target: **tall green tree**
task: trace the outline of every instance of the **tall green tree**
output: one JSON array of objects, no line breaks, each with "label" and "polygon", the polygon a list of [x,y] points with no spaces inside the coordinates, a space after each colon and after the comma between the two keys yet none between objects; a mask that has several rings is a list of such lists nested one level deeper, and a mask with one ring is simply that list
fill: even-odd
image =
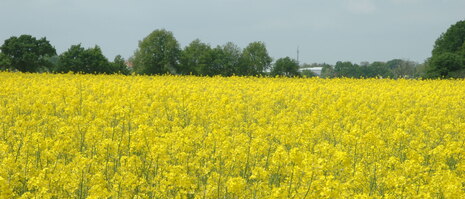
[{"label": "tall green tree", "polygon": [[353,64],[350,62],[344,62],[338,61],[334,67],[334,71],[335,77],[340,77],[359,78],[361,75],[361,69],[357,64]]},{"label": "tall green tree", "polygon": [[394,59],[387,62],[386,61],[386,66],[391,70],[395,78],[411,77],[415,76],[417,63],[412,61],[399,59]]},{"label": "tall green tree", "polygon": [[264,72],[270,69],[272,60],[267,51],[265,44],[262,42],[251,42],[242,52],[241,59],[241,63],[239,75],[257,75],[264,74]]},{"label": "tall green tree", "polygon": [[432,51],[432,56],[429,61],[429,67],[427,73],[427,77],[460,77],[459,73],[460,74],[465,74],[465,19],[464,21],[460,21],[453,25],[435,41],[434,47]]},{"label": "tall green tree", "polygon": [[135,52],[133,57],[134,71],[140,74],[162,74],[166,73],[177,74],[179,58],[181,51],[179,44],[171,32],[163,29],[159,29],[154,31],[151,33],[141,41],[139,43],[139,48]]},{"label": "tall green tree", "polygon": [[[369,78],[380,77],[393,77],[393,74],[390,68],[383,62],[374,62],[370,64],[365,64],[361,66],[360,67],[359,72],[360,70],[360,76],[363,77]],[[357,75],[352,76],[355,77],[357,77]]]},{"label": "tall green tree", "polygon": [[196,39],[187,46],[184,49],[181,53],[180,58],[179,73],[187,75],[191,74],[194,75],[206,75],[206,70],[212,62],[212,48],[207,44],[203,43],[198,39]]},{"label": "tall green tree", "polygon": [[110,63],[110,69],[112,73],[116,73],[125,74],[125,75],[129,74],[129,70],[126,64],[126,62],[124,58],[120,55],[116,55],[113,61],[113,62]]},{"label": "tall green tree", "polygon": [[55,56],[48,57],[47,60],[51,65],[49,69],[51,70],[49,71],[53,71],[52,72],[57,70],[57,67],[59,67],[59,55],[53,55]]},{"label": "tall green tree", "polygon": [[430,65],[434,68],[428,71],[428,75],[430,75],[430,77],[464,77],[459,75],[463,73],[465,62],[465,57],[462,56],[457,53],[446,52],[435,56],[431,58],[430,63]]},{"label": "tall green tree", "polygon": [[273,76],[278,76],[276,75],[282,76],[286,76],[291,77],[296,76],[300,76],[299,69],[299,65],[297,61],[288,57],[284,57],[286,58],[281,58],[277,60],[276,61],[273,68],[272,67],[271,74]]},{"label": "tall green tree", "polygon": [[204,68],[202,68],[201,75],[209,76],[222,75],[226,74],[226,69],[224,56],[225,58],[224,52],[221,46],[218,46],[214,48],[209,52],[209,55],[211,59],[210,63],[206,64]]},{"label": "tall green tree", "polygon": [[9,57],[8,57],[4,54],[0,52],[0,70],[2,70],[9,69],[11,65],[11,61],[10,61]]},{"label": "tall green tree", "polygon": [[455,24],[450,26],[446,32],[441,34],[439,38],[435,41],[435,43],[434,47],[432,51],[433,56],[448,52],[458,53],[462,55],[465,55],[465,20],[461,21],[459,21]]},{"label": "tall green tree", "polygon": [[222,46],[221,50],[222,52],[222,56],[217,58],[215,63],[221,65],[222,71],[220,74],[224,76],[229,76],[236,75],[240,73],[240,61],[242,50],[235,44],[231,42],[227,42],[226,44]]},{"label": "tall green tree", "polygon": [[68,72],[73,71],[71,72],[94,73],[114,73],[117,71],[112,70],[110,63],[106,57],[103,54],[99,46],[94,46],[96,47],[86,49],[79,44],[77,45],[72,45],[66,52],[62,53],[59,57],[59,61],[58,65],[57,72]]},{"label": "tall green tree", "polygon": [[38,71],[40,67],[46,67],[50,65],[47,61],[47,57],[51,56],[56,55],[56,50],[49,42],[45,37],[38,39],[29,35],[22,35],[18,37],[14,36],[6,40],[0,49],[9,61],[10,66],[22,72],[34,72]]},{"label": "tall green tree", "polygon": [[216,75],[227,76],[231,76],[239,73],[240,60],[241,54],[241,50],[238,46],[231,42],[229,42],[221,46],[217,46],[210,51],[211,61],[204,70],[203,74],[210,76]]}]

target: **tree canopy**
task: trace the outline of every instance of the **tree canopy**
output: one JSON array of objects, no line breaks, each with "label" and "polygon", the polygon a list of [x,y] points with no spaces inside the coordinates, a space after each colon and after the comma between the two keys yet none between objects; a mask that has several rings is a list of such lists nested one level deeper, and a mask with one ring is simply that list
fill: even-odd
[{"label": "tree canopy", "polygon": [[3,56],[4,64],[10,64],[6,67],[11,67],[18,70],[22,72],[34,72],[38,71],[40,67],[45,67],[50,65],[46,58],[50,56],[56,55],[56,50],[49,42],[45,37],[38,39],[29,35],[22,35],[18,37],[13,36],[8,39],[4,41],[4,43],[0,48],[4,57]]},{"label": "tree canopy", "polygon": [[359,66],[359,65],[351,63],[352,62],[344,62],[338,61],[340,62],[337,62],[334,68],[335,77],[342,77],[357,78],[362,76],[361,73],[362,72]]},{"label": "tree canopy", "polygon": [[286,58],[281,58],[277,60],[276,61],[273,68],[270,75],[277,76],[275,75],[292,77],[295,76],[300,76],[299,69],[299,65],[297,61],[288,57],[284,57]]},{"label": "tree canopy", "polygon": [[179,73],[186,75],[192,74],[193,75],[201,75],[206,73],[206,69],[208,68],[212,61],[212,48],[207,43],[202,43],[199,39],[195,39],[197,40],[192,41],[189,45],[185,47],[183,51],[181,52],[180,61]]},{"label": "tree canopy", "polygon": [[126,62],[124,58],[120,55],[116,55],[118,56],[115,56],[114,61],[110,63],[111,69],[113,74],[114,73],[118,73],[127,75],[130,72],[126,64]]},{"label": "tree canopy", "polygon": [[[215,47],[196,39],[182,49],[172,32],[162,29],[155,30],[141,40],[132,57],[127,62],[120,54],[114,58],[113,62],[109,62],[99,46],[86,49],[79,44],[71,46],[68,50],[57,56],[55,50],[45,38],[38,40],[29,35],[23,35],[5,40],[4,44],[0,48],[0,70],[8,69],[29,72],[55,72],[112,73],[130,74],[132,72],[149,75],[160,74],[213,76],[217,75],[226,76],[238,75],[243,76],[271,75],[292,76],[302,76],[311,77],[317,75],[326,78],[340,77],[361,78],[385,77],[396,78],[411,78],[428,75],[428,77],[465,77],[465,20],[453,25],[437,39],[431,57],[423,64],[401,59],[395,59],[385,62],[363,62],[359,64],[339,61],[334,65],[314,63],[310,64],[300,64],[294,59],[287,57],[277,59],[274,63],[266,48],[265,43],[260,41],[251,42],[243,49],[231,41]],[[311,71],[321,71],[316,74]]]},{"label": "tree canopy", "polygon": [[427,72],[428,77],[465,77],[463,74],[465,74],[465,19],[464,21],[460,21],[453,25],[444,33],[436,40],[434,47],[432,51],[432,56],[429,61],[429,68]]},{"label": "tree canopy", "polygon": [[262,42],[251,42],[243,51],[241,57],[240,75],[259,75],[264,74],[264,72],[270,69],[271,65],[272,59],[268,54],[265,44]]},{"label": "tree canopy", "polygon": [[0,52],[0,70],[8,69],[11,65],[11,61],[10,61],[9,57],[8,57],[4,54]]},{"label": "tree canopy", "polygon": [[112,73],[116,72],[112,67],[107,59],[103,54],[99,46],[94,46],[96,47],[86,49],[79,44],[77,45],[72,45],[66,52],[62,53],[59,57],[59,64],[57,72],[70,72],[70,71],[74,72],[91,73]]},{"label": "tree canopy", "polygon": [[215,69],[220,75],[227,76],[238,75],[240,70],[239,68],[240,66],[241,52],[242,52],[239,46],[238,46],[232,42],[227,42],[225,45],[221,46],[217,46],[213,52],[214,52],[214,65]]},{"label": "tree canopy", "polygon": [[373,62],[373,63],[360,66],[360,71],[359,69],[360,74],[358,74],[352,77],[363,77],[367,78],[382,77],[393,77],[393,73],[392,72],[389,68],[386,63],[382,62]]},{"label": "tree canopy", "polygon": [[134,67],[134,71],[140,74],[160,74],[169,73],[176,74],[178,69],[178,62],[181,50],[179,44],[171,32],[163,29],[159,29],[154,31],[151,33],[141,41],[139,42],[139,46],[134,55],[133,60]]}]

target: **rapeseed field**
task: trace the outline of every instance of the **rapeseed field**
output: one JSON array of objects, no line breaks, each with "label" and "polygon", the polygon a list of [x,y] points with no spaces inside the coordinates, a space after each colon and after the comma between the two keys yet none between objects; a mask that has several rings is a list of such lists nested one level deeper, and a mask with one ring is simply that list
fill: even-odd
[{"label": "rapeseed field", "polygon": [[33,74],[0,72],[0,198],[465,198],[465,80],[420,80],[285,78],[161,76],[84,75],[74,74]]}]

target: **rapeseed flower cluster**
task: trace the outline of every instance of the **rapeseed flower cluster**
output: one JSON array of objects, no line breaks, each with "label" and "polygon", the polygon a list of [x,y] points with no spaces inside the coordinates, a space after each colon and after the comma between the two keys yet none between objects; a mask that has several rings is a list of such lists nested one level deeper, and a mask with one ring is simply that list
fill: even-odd
[{"label": "rapeseed flower cluster", "polygon": [[324,79],[233,77],[148,76],[50,74],[29,74],[0,72],[0,198],[465,198],[465,80]]}]

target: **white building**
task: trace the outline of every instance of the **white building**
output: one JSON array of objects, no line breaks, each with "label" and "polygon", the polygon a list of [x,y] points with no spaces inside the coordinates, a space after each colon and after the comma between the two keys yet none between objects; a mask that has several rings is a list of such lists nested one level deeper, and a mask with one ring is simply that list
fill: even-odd
[{"label": "white building", "polygon": [[321,76],[321,72],[323,67],[312,67],[310,68],[299,68],[299,72],[300,72],[304,71],[309,70],[316,74],[317,76]]}]

